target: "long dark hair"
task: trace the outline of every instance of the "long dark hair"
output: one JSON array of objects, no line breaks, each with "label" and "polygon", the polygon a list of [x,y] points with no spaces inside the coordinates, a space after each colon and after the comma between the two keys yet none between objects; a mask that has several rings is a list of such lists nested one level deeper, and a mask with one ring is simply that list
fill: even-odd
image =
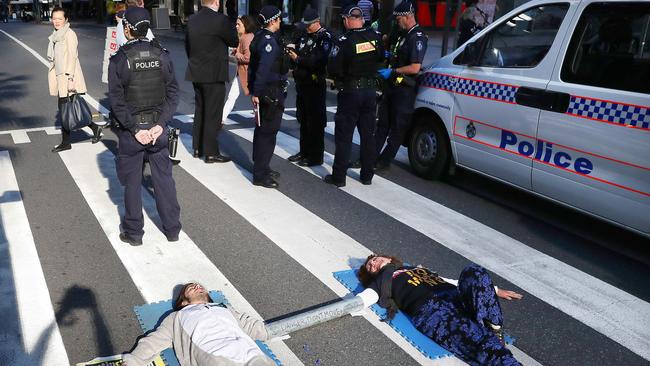
[{"label": "long dark hair", "polygon": [[390,258],[390,263],[398,267],[403,267],[403,262],[400,258],[393,256],[381,254],[373,254],[368,256],[364,263],[360,267],[357,275],[360,281],[364,287],[368,287],[378,274],[379,273],[370,273],[366,268],[367,263],[372,259],[376,257],[381,257]]},{"label": "long dark hair", "polygon": [[260,28],[254,18],[248,15],[244,15],[239,17],[239,18],[244,26],[244,32],[247,33],[254,33]]}]

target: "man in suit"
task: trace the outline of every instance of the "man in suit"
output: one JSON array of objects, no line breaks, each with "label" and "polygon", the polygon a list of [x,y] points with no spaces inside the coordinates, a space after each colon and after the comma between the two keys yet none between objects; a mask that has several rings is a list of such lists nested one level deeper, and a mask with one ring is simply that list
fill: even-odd
[{"label": "man in suit", "polygon": [[219,0],[200,0],[203,7],[197,14],[191,16],[187,24],[187,33],[185,45],[188,58],[188,67],[186,73],[186,80],[192,81],[195,92],[195,110],[193,132],[193,154],[195,158],[205,157],[205,163],[226,162],[230,161],[229,157],[224,156],[220,153],[217,136],[222,125],[223,111],[226,93],[225,82],[230,80],[228,66],[228,47],[238,47],[238,38],[235,26],[228,17],[219,12]]}]

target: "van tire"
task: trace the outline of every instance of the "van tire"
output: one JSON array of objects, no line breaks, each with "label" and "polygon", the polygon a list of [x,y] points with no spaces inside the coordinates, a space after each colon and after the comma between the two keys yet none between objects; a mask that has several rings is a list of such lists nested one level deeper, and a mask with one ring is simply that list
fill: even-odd
[{"label": "van tire", "polygon": [[441,122],[434,120],[433,122],[430,120],[431,116],[422,116],[416,123],[411,132],[408,148],[408,154],[411,167],[418,176],[428,179],[440,179],[447,173],[451,155],[450,146],[447,133]]}]

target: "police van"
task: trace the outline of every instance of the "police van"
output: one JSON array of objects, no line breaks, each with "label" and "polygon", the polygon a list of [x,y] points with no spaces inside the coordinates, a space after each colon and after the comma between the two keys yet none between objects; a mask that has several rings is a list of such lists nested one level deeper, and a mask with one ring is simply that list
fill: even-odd
[{"label": "police van", "polygon": [[513,10],[476,35],[456,50],[425,70],[422,75],[415,105],[414,124],[406,142],[411,166],[418,175],[436,179],[447,172],[450,164],[455,164],[607,220],[650,237],[650,1],[605,1],[587,0],[567,1],[533,0]]}]

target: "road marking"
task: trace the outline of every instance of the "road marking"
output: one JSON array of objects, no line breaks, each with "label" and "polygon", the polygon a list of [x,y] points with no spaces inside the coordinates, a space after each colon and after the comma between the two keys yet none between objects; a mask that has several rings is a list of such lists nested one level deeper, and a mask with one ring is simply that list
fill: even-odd
[{"label": "road marking", "polygon": [[[142,246],[134,247],[120,241],[119,236],[120,219],[123,208],[123,189],[120,185],[116,173],[114,155],[102,144],[78,143],[73,150],[59,154],[96,218],[138,289],[147,303],[169,299],[172,289],[179,284],[191,281],[198,281],[208,288],[222,291],[236,309],[261,318],[255,310],[232,284],[182,230],[179,236],[179,242],[169,243],[158,228],[160,221],[155,206],[155,200],[145,191],[142,196],[144,209],[145,233]],[[278,357],[287,365],[303,365],[286,345],[280,341],[269,342],[269,346]]]},{"label": "road marking", "polygon": [[[0,359],[7,365],[23,366],[42,365],[70,365],[56,319],[54,310],[41,265],[10,157],[8,151],[0,151],[0,234],[0,250],[11,263],[11,268],[0,268],[0,292],[3,296],[0,307],[10,306],[16,309],[1,309],[5,315],[16,310],[19,315],[20,329],[9,329],[5,323],[2,330],[3,336],[0,342]],[[10,300],[15,296],[16,303]]]},{"label": "road marking", "polygon": [[[413,192],[375,174],[371,187],[365,186],[356,180],[348,179],[344,191],[468,259],[487,268],[543,301],[580,321],[646,359],[650,359],[650,304],[601,280],[534,249],[494,229]],[[277,138],[275,154],[285,159],[298,149],[298,140],[280,131]],[[326,152],[323,167],[301,168],[317,176],[322,176],[332,169],[333,155]],[[252,129],[234,129],[228,131],[252,142]],[[358,179],[358,173],[351,170],[350,175]]]},{"label": "road marking", "polygon": [[[331,275],[334,271],[351,269],[350,260],[362,261],[372,252],[319,217],[278,191],[252,186],[252,174],[236,164],[216,164],[207,168],[202,161],[192,158],[189,152],[191,148],[191,136],[182,133],[181,138],[182,145],[178,149],[177,155],[181,161],[180,166],[283,250],[310,272],[340,297],[348,296],[350,292]],[[435,361],[427,358],[389,326],[383,322],[373,313],[368,312],[364,317],[420,364],[425,365],[450,365],[450,358],[439,359]],[[238,129],[237,131],[247,131],[252,138],[252,129]]]}]

